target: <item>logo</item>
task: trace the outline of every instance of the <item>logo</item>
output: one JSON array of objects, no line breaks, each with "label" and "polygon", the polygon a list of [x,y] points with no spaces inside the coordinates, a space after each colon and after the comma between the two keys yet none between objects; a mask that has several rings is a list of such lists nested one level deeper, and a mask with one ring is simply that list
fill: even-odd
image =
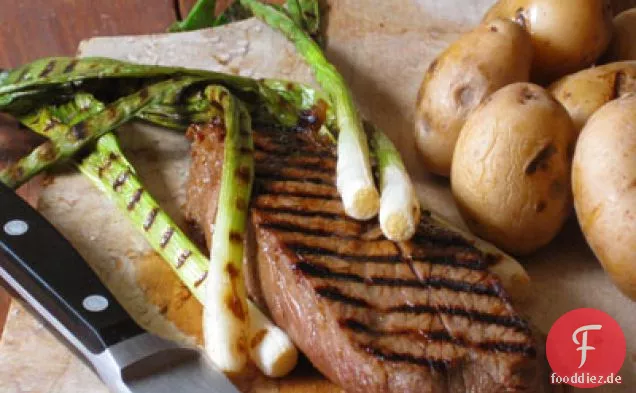
[{"label": "logo", "polygon": [[551,383],[565,383],[575,387],[584,388],[591,388],[610,383],[621,383],[621,378],[618,373],[622,366],[626,355],[626,343],[623,331],[617,322],[608,314],[596,309],[585,308],[571,311],[559,318],[552,327],[548,335],[546,346],[546,352],[549,363],[553,371]]},{"label": "logo", "polygon": [[587,325],[581,327],[574,331],[573,336],[572,334],[572,339],[575,344],[581,344],[577,338],[578,333],[582,332],[583,337],[581,346],[577,348],[577,351],[582,351],[581,356],[581,362],[578,368],[582,368],[585,363],[587,358],[586,356],[588,350],[594,350],[595,348],[587,345],[588,341],[588,330],[600,330],[602,327],[602,325]]}]

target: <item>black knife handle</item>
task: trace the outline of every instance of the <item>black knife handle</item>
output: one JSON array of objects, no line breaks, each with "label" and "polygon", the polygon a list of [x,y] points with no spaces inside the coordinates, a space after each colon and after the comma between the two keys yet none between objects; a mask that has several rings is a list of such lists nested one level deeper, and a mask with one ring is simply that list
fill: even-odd
[{"label": "black knife handle", "polygon": [[6,258],[0,257],[0,268],[6,272],[10,286],[12,280],[23,289],[90,351],[95,354],[100,353],[108,347],[144,332],[131,318],[102,283],[86,262],[66,239],[41,215],[10,189],[0,182],[0,249]]}]

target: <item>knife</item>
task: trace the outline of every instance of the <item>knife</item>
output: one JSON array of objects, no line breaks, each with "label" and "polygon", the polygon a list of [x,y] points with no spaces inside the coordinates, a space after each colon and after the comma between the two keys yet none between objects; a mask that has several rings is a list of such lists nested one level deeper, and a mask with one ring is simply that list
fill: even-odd
[{"label": "knife", "polygon": [[0,255],[0,277],[85,357],[111,391],[118,393],[239,393],[222,372],[218,371],[204,354],[194,347],[185,347],[147,332],[137,325],[107,289],[75,249],[48,221],[10,189],[0,182],[0,249],[5,258]]}]

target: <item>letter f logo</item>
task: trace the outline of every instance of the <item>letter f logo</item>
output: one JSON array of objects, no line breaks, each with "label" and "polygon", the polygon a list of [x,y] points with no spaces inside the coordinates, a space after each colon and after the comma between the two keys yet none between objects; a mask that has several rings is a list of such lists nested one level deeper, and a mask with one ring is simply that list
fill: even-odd
[{"label": "letter f logo", "polygon": [[[580,369],[586,362],[586,355],[588,350],[595,350],[596,348],[587,345],[588,331],[593,330],[601,330],[602,325],[585,325],[587,326],[582,326],[573,332],[572,339],[575,344],[580,345],[577,349],[577,351],[581,351],[581,362],[578,368]],[[580,343],[578,339],[577,335],[582,332],[582,339]]]}]

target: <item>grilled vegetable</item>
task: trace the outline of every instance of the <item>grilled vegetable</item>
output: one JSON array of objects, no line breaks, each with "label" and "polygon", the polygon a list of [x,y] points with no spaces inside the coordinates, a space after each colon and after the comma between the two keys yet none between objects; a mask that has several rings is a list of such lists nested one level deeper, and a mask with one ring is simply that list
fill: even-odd
[{"label": "grilled vegetable", "polygon": [[317,80],[330,97],[336,113],[336,119],[338,132],[337,186],[343,202],[345,211],[350,216],[357,219],[370,219],[378,213],[379,207],[379,196],[374,183],[369,160],[369,150],[359,114],[356,109],[350,92],[343,78],[332,64],[328,62],[319,46],[308,36],[287,15],[271,6],[266,5],[254,0],[240,0],[241,4],[251,11],[255,16],[263,20],[269,25],[279,30],[294,43],[299,53],[312,68]]},{"label": "grilled vegetable", "polygon": [[[215,72],[174,67],[153,66],[134,64],[106,58],[85,58],[79,59],[59,57],[41,59],[16,69],[0,74],[0,112],[7,112],[17,114],[26,107],[29,111],[44,104],[49,105],[54,98],[67,96],[70,100],[79,91],[91,93],[98,88],[116,96],[127,95],[133,92],[123,93],[117,89],[128,88],[141,80],[156,81],[160,79],[188,77],[202,78],[208,84],[221,84],[249,105],[253,116],[258,119],[274,119],[286,126],[294,126],[301,120],[299,114],[304,111],[312,111],[319,107],[322,112],[320,119],[332,129],[335,121],[329,98],[320,92],[302,84],[270,79],[257,80]],[[176,95],[169,95],[164,99],[159,100],[164,104],[175,105],[180,97]],[[109,82],[94,85],[106,80]]]},{"label": "grilled vegetable", "polygon": [[213,102],[218,102],[224,109],[225,138],[223,167],[216,219],[214,226],[204,312],[204,330],[206,349],[217,366],[227,372],[240,372],[245,365],[248,346],[246,331],[248,322],[247,297],[242,269],[242,263],[247,215],[254,173],[253,148],[251,120],[247,112],[233,95],[223,88],[210,87],[205,90]]},{"label": "grilled vegetable", "polygon": [[621,291],[632,299],[636,301],[636,216],[634,208],[636,203],[636,95],[627,95],[605,105],[592,115],[582,131],[577,144],[573,162],[572,177],[573,192],[576,211],[581,228],[588,243],[611,278]]},{"label": "grilled vegetable", "polygon": [[[127,215],[152,246],[164,259],[199,301],[204,304],[207,282],[209,261],[159,206],[147,191],[126,159],[113,135],[107,134],[98,141],[96,151],[92,153],[78,165],[79,169]],[[264,374],[273,377],[279,377],[285,375],[293,369],[297,360],[298,352],[286,333],[272,323],[257,306],[248,300],[248,310],[250,321],[248,334],[250,342],[258,342],[258,345],[249,347],[250,357]],[[115,189],[112,185],[126,173],[128,174],[122,185]],[[146,225],[150,216],[154,216],[153,222],[147,231]],[[165,247],[160,246],[165,242],[167,233],[171,233]],[[252,339],[256,337],[264,338],[259,342]]]},{"label": "grilled vegetable", "polygon": [[474,30],[462,36],[431,63],[425,75],[419,90],[416,107],[416,117],[415,138],[424,166],[433,173],[449,177],[454,147],[462,127],[470,113],[493,92],[510,83],[529,80],[532,57],[532,47],[528,33],[512,21],[495,20],[479,26]]},{"label": "grilled vegetable", "polygon": [[415,190],[399,153],[389,138],[378,128],[370,125],[371,145],[377,160],[381,194],[379,220],[382,231],[387,238],[394,241],[404,241],[410,239],[416,231],[420,217],[420,207]]},{"label": "grilled vegetable", "polygon": [[609,101],[627,94],[636,92],[636,61],[624,61],[591,68],[567,76],[554,83],[549,89],[553,95],[566,109],[570,115],[578,132],[582,129],[590,116],[597,110]]},{"label": "grilled vegetable", "polygon": [[59,136],[53,141],[48,141],[39,146],[24,158],[0,171],[0,181],[11,187],[17,187],[33,176],[54,164],[69,158],[76,154],[90,143],[134,117],[145,107],[155,102],[160,101],[162,97],[181,91],[186,87],[201,80],[194,78],[184,78],[177,81],[169,80],[151,85],[134,94],[122,98],[109,105],[105,109],[73,126],[51,123],[52,127],[60,129],[55,132]]},{"label": "grilled vegetable", "polygon": [[575,131],[571,120],[564,108],[544,89],[536,85],[525,83],[516,83],[505,87],[494,93],[489,100],[470,115],[460,134],[454,154],[451,178],[452,191],[462,216],[473,233],[514,254],[528,254],[545,245],[555,237],[571,211],[570,172],[571,155],[575,141]]}]

